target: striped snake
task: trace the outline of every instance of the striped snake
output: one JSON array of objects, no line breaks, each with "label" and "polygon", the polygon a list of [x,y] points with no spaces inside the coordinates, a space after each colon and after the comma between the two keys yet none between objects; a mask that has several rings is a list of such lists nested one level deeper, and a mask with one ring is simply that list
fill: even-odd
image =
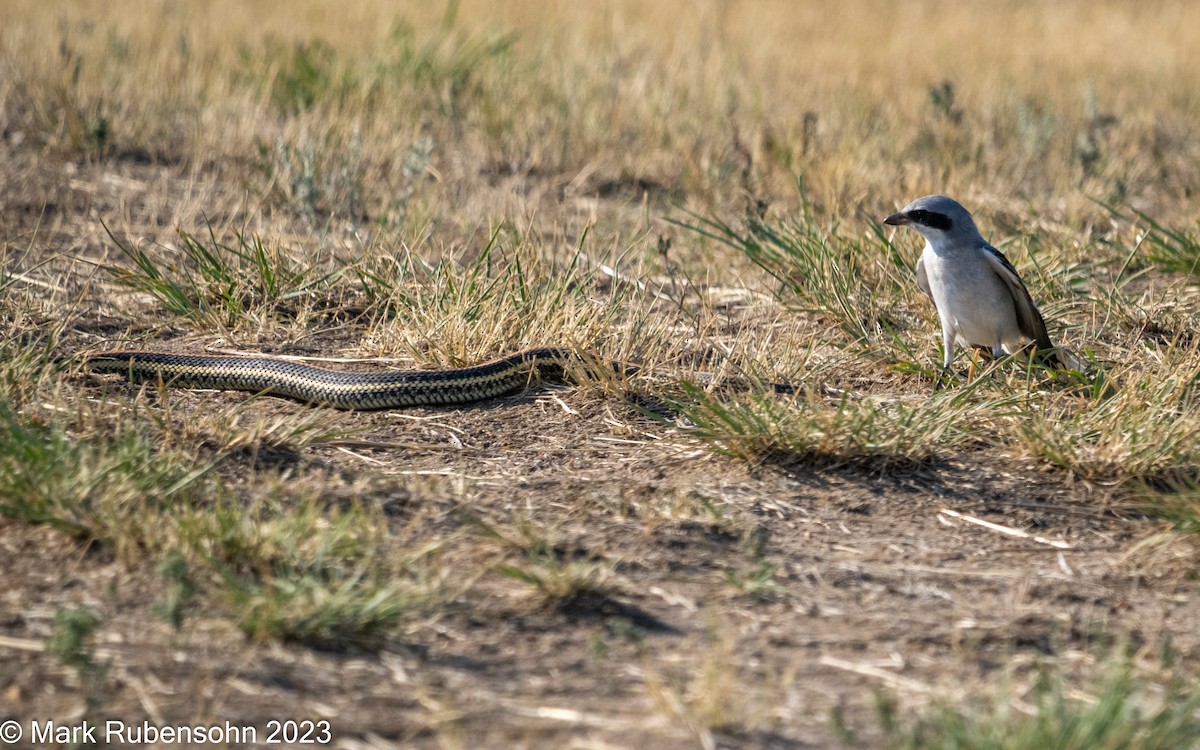
[{"label": "striped snake", "polygon": [[[534,378],[561,379],[574,367],[586,370],[604,360],[559,348],[540,348],[524,351],[472,367],[444,370],[364,373],[336,371],[275,358],[163,353],[151,351],[105,351],[89,355],[84,363],[92,372],[119,374],[134,382],[157,382],[180,387],[247,391],[288,397],[308,403],[342,409],[363,410],[470,403],[518,392]],[[608,362],[615,372],[631,375],[638,369]]]}]

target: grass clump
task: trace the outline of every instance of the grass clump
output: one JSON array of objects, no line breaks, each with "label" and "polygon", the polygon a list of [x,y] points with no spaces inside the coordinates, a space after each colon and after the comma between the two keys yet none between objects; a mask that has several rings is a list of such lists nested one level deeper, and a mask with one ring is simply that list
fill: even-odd
[{"label": "grass clump", "polygon": [[174,264],[162,259],[157,260],[144,250],[121,241],[110,232],[110,237],[124,256],[132,263],[132,268],[108,265],[104,269],[123,286],[150,294],[166,311],[204,326],[227,329],[249,322],[261,324],[271,317],[297,315],[296,301],[328,287],[339,271],[319,272],[319,261],[300,261],[276,244],[266,245],[260,237],[235,233],[234,243],[219,241],[210,223],[205,237],[178,229],[179,249],[184,263]]},{"label": "grass clump", "polygon": [[439,600],[444,588],[436,574],[430,575],[422,561],[437,550],[437,545],[397,557],[388,551],[386,518],[359,502],[344,508],[329,508],[316,497],[282,498],[269,491],[250,506],[227,498],[202,511],[180,515],[177,536],[195,567],[218,574],[222,584],[217,593],[242,631],[255,640],[297,642],[325,649],[372,648],[384,642],[408,618]]},{"label": "grass clump", "polygon": [[516,34],[495,32],[475,33],[456,31],[457,3],[451,2],[442,21],[426,39],[412,23],[401,19],[393,23],[385,44],[379,53],[376,68],[379,83],[390,81],[410,81],[414,88],[435,100],[444,116],[455,116],[460,113],[463,99],[480,97],[485,91],[475,84],[481,72],[504,68],[516,38]]},{"label": "grass clump", "polygon": [[1157,483],[1194,475],[1200,443],[1200,419],[1196,411],[1197,385],[1193,367],[1173,362],[1168,366],[1156,368],[1135,381],[1129,382],[1114,397],[1083,404],[1074,399],[1048,399],[1038,411],[1029,414],[1016,424],[1015,436],[1019,445],[1048,463],[1081,479],[1128,483]]},{"label": "grass clump", "polygon": [[986,700],[939,706],[922,714],[910,723],[900,716],[895,700],[881,696],[877,704],[880,722],[890,747],[906,750],[1025,750],[1035,748],[1050,750],[1116,750],[1135,747],[1141,750],[1185,750],[1200,746],[1200,692],[1178,680],[1162,687],[1134,679],[1128,667],[1121,667],[1099,684],[1094,695],[1083,695],[1068,686],[1064,677],[1043,677],[1036,687],[1031,711],[1015,709],[1011,697],[1002,695]]},{"label": "grass clump", "polygon": [[528,585],[546,601],[560,605],[568,605],[578,600],[589,599],[603,600],[611,597],[610,579],[612,574],[612,566],[592,559],[567,559],[542,542],[530,547],[523,559],[516,562],[497,565],[495,570],[503,576]]},{"label": "grass clump", "polygon": [[724,452],[751,461],[789,461],[817,457],[833,462],[869,459],[890,462],[918,462],[976,443],[986,431],[982,426],[1001,417],[1019,404],[1022,397],[1015,395],[976,399],[973,387],[944,392],[930,399],[910,400],[852,397],[846,393],[828,399],[809,391],[789,401],[774,394],[749,395],[728,400],[686,384],[682,387],[691,398],[674,404],[689,426],[688,433]]},{"label": "grass clump", "polygon": [[493,229],[486,243],[478,248],[463,248],[432,262],[409,250],[377,255],[359,271],[359,281],[377,321],[370,344],[386,351],[404,350],[419,358],[451,366],[474,363],[481,354],[544,346],[547,342],[587,350],[604,350],[592,344],[627,316],[625,292],[598,292],[596,275],[584,266],[586,234],[580,237],[577,251],[565,258],[551,256],[540,242],[502,222]]},{"label": "grass clump", "polygon": [[230,597],[237,613],[237,625],[251,638],[262,641],[274,640],[300,643],[318,648],[340,650],[350,647],[369,648],[377,645],[392,633],[413,608],[409,597],[400,586],[378,580],[368,581],[359,575],[338,581],[320,581],[309,577],[279,578],[260,584],[231,581]]},{"label": "grass clump", "polygon": [[551,542],[548,535],[531,522],[521,522],[514,531],[505,530],[471,513],[461,511],[460,516],[481,539],[487,540],[499,547],[506,560],[495,564],[494,570],[502,576],[527,585],[545,602],[563,608],[584,600],[601,601],[610,599],[615,590],[612,586],[613,566],[584,554],[579,554]]},{"label": "grass clump", "polygon": [[154,564],[171,589],[155,609],[179,630],[192,608],[220,606],[254,639],[296,641],[327,648],[374,645],[390,634],[414,608],[436,599],[440,586],[410,555],[394,562],[384,552],[385,519],[360,507],[326,508],[312,499],[270,496],[251,506],[234,499],[219,474],[224,457],[202,461],[192,454],[163,447],[137,430],[74,439],[59,427],[37,424],[0,409],[0,514],[23,522],[53,526],[78,539],[108,548],[128,564]]},{"label": "grass clump", "polygon": [[1182,274],[1190,278],[1193,283],[1200,279],[1200,236],[1177,228],[1167,226],[1144,213],[1131,208],[1139,223],[1145,227],[1140,244],[1146,245],[1145,258],[1160,270]]},{"label": "grass clump", "polygon": [[904,292],[912,272],[907,261],[887,242],[877,222],[870,222],[874,235],[866,239],[844,234],[837,225],[823,227],[799,184],[801,200],[799,213],[771,222],[758,210],[749,211],[740,227],[720,219],[693,215],[691,222],[676,222],[681,226],[736,250],[778,282],[774,296],[789,309],[827,319],[844,335],[840,345],[852,344],[861,352],[875,351],[890,344],[906,323],[896,315],[909,295]]},{"label": "grass clump", "polygon": [[269,45],[268,56],[275,59],[275,64],[263,66],[260,62],[253,65],[253,69],[274,68],[275,73],[270,90],[270,101],[281,114],[295,116],[310,109],[321,100],[337,94],[344,95],[353,85],[348,71],[339,71],[336,51],[323,40],[318,38],[313,40],[300,42],[288,47],[281,44]]},{"label": "grass clump", "polygon": [[129,560],[140,550],[157,547],[156,533],[144,523],[146,515],[156,516],[176,504],[188,504],[204,496],[207,476],[214,464],[195,461],[192,455],[170,452],[158,453],[146,434],[133,430],[79,439],[68,434],[62,427],[36,423],[0,406],[0,513],[6,516],[60,529],[79,539],[101,543]]}]

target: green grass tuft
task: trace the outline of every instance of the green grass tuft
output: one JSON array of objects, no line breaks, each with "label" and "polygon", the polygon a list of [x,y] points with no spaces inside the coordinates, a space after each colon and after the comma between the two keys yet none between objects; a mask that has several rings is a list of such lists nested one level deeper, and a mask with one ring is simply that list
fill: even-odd
[{"label": "green grass tuft", "polygon": [[1161,689],[1133,678],[1128,668],[1121,668],[1097,686],[1095,696],[1082,696],[1061,677],[1044,677],[1035,688],[1032,713],[1016,710],[1009,695],[938,706],[909,721],[899,715],[896,702],[882,697],[878,703],[879,721],[888,739],[888,746],[902,750],[1025,750],[1032,748],[1051,750],[1120,750],[1131,747],[1141,750],[1183,750],[1200,747],[1200,692],[1181,682],[1174,682]]},{"label": "green grass tuft", "polygon": [[156,452],[151,441],[137,430],[80,440],[69,436],[61,427],[39,424],[0,408],[0,514],[32,523],[50,525],[83,540],[102,543],[125,555],[156,544],[153,533],[140,522],[144,513],[159,512],[175,503],[188,503],[200,493],[213,464],[195,464],[191,456]]},{"label": "green grass tuft", "polygon": [[393,635],[406,614],[412,611],[411,602],[398,585],[381,581],[366,581],[360,573],[339,581],[322,581],[307,577],[278,578],[259,585],[230,581],[229,596],[236,611],[238,626],[254,640],[273,640],[299,643],[323,649],[370,648],[380,646],[388,636]]},{"label": "green grass tuft", "polygon": [[747,213],[740,227],[718,219],[691,214],[690,221],[674,221],[677,225],[737,250],[777,282],[775,297],[789,309],[830,319],[844,336],[843,344],[851,344],[862,353],[891,348],[897,332],[906,326],[899,314],[912,284],[910,266],[888,242],[877,222],[869,221],[873,233],[866,238],[845,234],[838,226],[824,227],[805,198],[804,185],[800,184],[801,211],[773,222],[754,211]]},{"label": "green grass tuft", "polygon": [[673,402],[676,409],[690,426],[688,434],[711,444],[720,451],[754,462],[771,461],[786,463],[813,458],[835,461],[879,460],[883,462],[921,462],[976,443],[986,431],[985,425],[1018,407],[1024,399],[1017,394],[975,399],[973,386],[943,392],[930,399],[909,400],[854,397],[846,393],[830,399],[809,391],[789,401],[774,394],[751,394],[727,400],[719,395],[709,394],[692,385],[682,385],[688,399]]},{"label": "green grass tuft", "polygon": [[144,250],[123,242],[109,231],[109,236],[124,256],[132,263],[132,267],[108,265],[104,269],[122,285],[151,295],[167,311],[198,324],[223,330],[233,328],[244,322],[262,322],[266,317],[296,317],[295,301],[325,289],[342,272],[338,269],[320,273],[318,262],[298,260],[277,245],[266,245],[260,237],[235,233],[232,245],[219,240],[210,222],[206,238],[180,229],[177,233],[183,264],[173,265],[155,259]]}]

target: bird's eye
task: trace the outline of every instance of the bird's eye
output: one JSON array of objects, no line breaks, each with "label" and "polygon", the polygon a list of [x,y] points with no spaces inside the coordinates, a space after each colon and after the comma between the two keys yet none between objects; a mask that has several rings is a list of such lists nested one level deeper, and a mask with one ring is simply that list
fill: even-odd
[{"label": "bird's eye", "polygon": [[947,215],[922,209],[916,209],[908,213],[909,219],[916,223],[935,229],[946,231],[950,230],[953,224],[951,220]]}]

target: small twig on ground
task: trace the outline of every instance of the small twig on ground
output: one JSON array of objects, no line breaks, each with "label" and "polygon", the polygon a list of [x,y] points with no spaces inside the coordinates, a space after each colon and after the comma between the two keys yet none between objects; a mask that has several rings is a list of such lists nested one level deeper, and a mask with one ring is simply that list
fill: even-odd
[{"label": "small twig on ground", "polygon": [[1060,549],[1067,550],[1072,549],[1072,545],[1064,541],[1058,540],[1052,540],[1013,528],[1001,525],[948,509],[939,509],[939,514],[954,518],[1003,534],[1014,537],[1031,540],[1041,544],[1045,544]]}]

